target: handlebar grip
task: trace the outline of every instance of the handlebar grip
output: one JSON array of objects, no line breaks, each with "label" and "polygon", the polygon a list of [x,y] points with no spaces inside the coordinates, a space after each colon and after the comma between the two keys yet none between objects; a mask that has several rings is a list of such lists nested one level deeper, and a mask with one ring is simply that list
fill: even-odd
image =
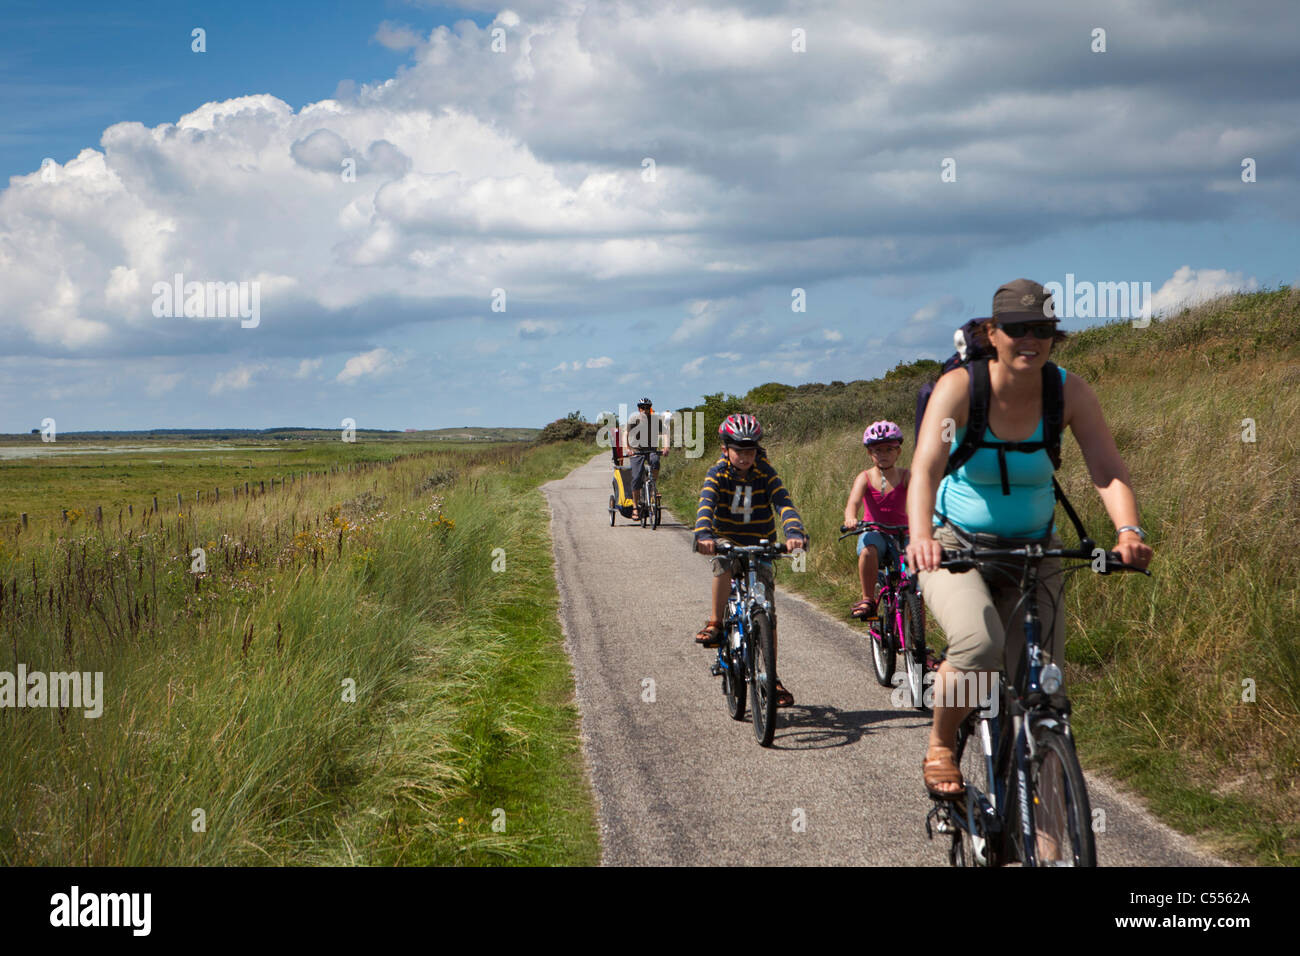
[{"label": "handlebar grip", "polygon": [[975,569],[977,566],[974,560],[961,551],[942,549],[940,566],[955,573],[963,573]]}]

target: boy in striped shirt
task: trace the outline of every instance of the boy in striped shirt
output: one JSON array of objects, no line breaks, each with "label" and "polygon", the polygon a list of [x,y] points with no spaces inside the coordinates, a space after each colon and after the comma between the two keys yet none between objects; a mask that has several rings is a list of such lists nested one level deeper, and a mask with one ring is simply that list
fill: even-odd
[{"label": "boy in striped shirt", "polygon": [[[724,454],[708,471],[700,497],[694,530],[696,549],[705,555],[714,555],[711,617],[696,635],[696,642],[706,647],[719,647],[723,638],[721,627],[733,574],[740,572],[738,559],[716,556],[715,540],[718,536],[738,546],[755,546],[763,539],[776,541],[775,518],[779,514],[788,550],[806,548],[806,535],[789,494],[759,443],[763,430],[754,415],[736,414],[727,417],[719,428]],[[759,562],[758,572],[773,603],[772,624],[774,651],[777,631],[773,568],[771,562]],[[776,685],[778,707],[791,707],[794,698],[778,679]]]}]

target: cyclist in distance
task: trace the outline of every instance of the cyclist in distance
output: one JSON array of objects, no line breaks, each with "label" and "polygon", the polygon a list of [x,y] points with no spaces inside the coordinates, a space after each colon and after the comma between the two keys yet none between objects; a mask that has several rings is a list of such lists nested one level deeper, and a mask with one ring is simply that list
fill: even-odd
[{"label": "cyclist in distance", "polygon": [[[899,426],[891,421],[878,421],[871,424],[863,433],[863,444],[873,460],[873,466],[860,472],[853,483],[844,512],[845,528],[856,525],[858,508],[862,508],[863,520],[888,525],[907,525],[907,517],[905,509],[909,470],[896,467],[904,436]],[[862,598],[851,607],[851,616],[863,619],[874,617],[876,609],[877,570],[898,559],[891,537],[874,530],[859,535],[857,549]]]},{"label": "cyclist in distance", "polygon": [[[924,599],[947,636],[949,648],[934,685],[933,721],[922,775],[932,797],[950,799],[964,792],[954,752],[957,727],[971,709],[984,701],[964,700],[956,693],[973,676],[994,678],[1002,667],[1013,680],[1024,647],[1023,618],[1012,612],[1021,596],[1015,581],[982,571],[955,573],[939,568],[942,549],[970,546],[1015,547],[1032,540],[1054,549],[1063,546],[1054,532],[1054,474],[1062,431],[1068,426],[1081,449],[1090,477],[1117,532],[1116,550],[1125,562],[1145,569],[1153,554],[1138,523],[1138,509],[1128,470],[1117,449],[1096,395],[1086,382],[1049,362],[1053,343],[1063,339],[1050,295],[1037,283],[1022,278],[1001,286],[994,295],[992,318],[985,323],[995,355],[943,374],[930,398],[913,461],[907,504],[910,534],[906,560],[917,570]],[[1064,613],[1059,559],[1042,562],[1038,599],[1046,623],[1042,640],[1045,652],[1058,664],[1064,660]]]},{"label": "cyclist in distance", "polygon": [[[739,573],[740,563],[736,558],[716,556],[715,539],[721,538],[741,547],[758,545],[762,539],[775,542],[775,518],[779,513],[788,551],[807,547],[807,536],[790,497],[760,444],[763,428],[752,414],[731,414],[718,427],[724,453],[708,471],[699,500],[694,531],[696,550],[706,555],[714,555],[710,616],[694,640],[705,647],[718,647],[723,638],[722,625],[733,574]],[[773,668],[776,664],[775,653],[777,627],[773,568],[770,560],[759,563],[759,575],[772,602]],[[794,698],[778,678],[776,682],[777,707],[793,706]]]},{"label": "cyclist in distance", "polygon": [[669,436],[656,415],[650,398],[644,396],[637,404],[638,411],[628,417],[624,446],[631,456],[632,486],[630,490],[634,503],[631,521],[640,520],[640,491],[645,482],[647,465],[657,481],[660,465],[660,456],[668,453]]}]

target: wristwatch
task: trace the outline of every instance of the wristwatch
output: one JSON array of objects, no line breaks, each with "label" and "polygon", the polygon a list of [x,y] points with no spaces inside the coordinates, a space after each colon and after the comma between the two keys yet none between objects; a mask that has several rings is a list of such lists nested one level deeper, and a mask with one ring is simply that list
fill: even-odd
[{"label": "wristwatch", "polygon": [[1147,538],[1147,535],[1141,527],[1134,525],[1126,525],[1117,529],[1116,533],[1117,535],[1125,531],[1132,531],[1138,534],[1140,539],[1145,542]]}]

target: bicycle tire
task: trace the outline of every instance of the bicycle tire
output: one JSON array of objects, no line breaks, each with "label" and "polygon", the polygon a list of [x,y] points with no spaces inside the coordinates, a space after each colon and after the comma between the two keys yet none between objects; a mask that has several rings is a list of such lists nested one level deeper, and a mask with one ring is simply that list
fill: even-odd
[{"label": "bicycle tire", "polygon": [[918,595],[910,588],[903,592],[902,620],[903,628],[902,635],[907,681],[912,694],[913,707],[923,712],[928,709],[924,702],[924,679],[926,668],[925,622],[924,612]]},{"label": "bicycle tire", "polygon": [[[994,793],[992,783],[988,777],[987,766],[978,731],[979,723],[971,714],[959,725],[955,748],[956,762],[968,787],[973,786],[987,795]],[[966,828],[958,827],[950,854],[951,865],[963,867],[981,867],[997,865],[997,847],[985,836],[977,837],[984,842],[982,851]],[[968,797],[960,801],[956,801],[952,811],[954,815],[965,814]]]},{"label": "bicycle tire", "polygon": [[[1035,758],[1032,763],[1029,782],[1032,823],[1038,865],[1097,867],[1090,803],[1084,779],[1071,739],[1059,728],[1039,725],[1034,727]],[[1055,854],[1047,853],[1047,847],[1055,848]]]},{"label": "bicycle tire", "polygon": [[656,530],[660,523],[660,506],[658,503],[659,496],[656,488],[652,485],[648,497],[651,503],[651,528]]},{"label": "bicycle tire", "polygon": [[609,501],[609,510],[610,526],[612,527],[615,525],[616,517],[615,496],[611,493]]},{"label": "bicycle tire", "polygon": [[751,621],[750,640],[752,696],[751,709],[755,736],[761,746],[769,748],[774,737],[777,711],[775,653],[771,624],[765,612],[756,610]]},{"label": "bicycle tire", "polygon": [[878,620],[869,626],[872,646],[872,662],[876,680],[882,686],[891,687],[896,664],[893,609],[888,600],[888,591],[882,590],[879,596],[877,607]]},{"label": "bicycle tire", "polygon": [[737,655],[737,649],[732,646],[730,633],[724,635],[727,644],[723,654],[724,660],[724,667],[722,675],[723,692],[727,702],[729,716],[735,721],[744,721],[746,714],[747,679],[743,666]]}]

